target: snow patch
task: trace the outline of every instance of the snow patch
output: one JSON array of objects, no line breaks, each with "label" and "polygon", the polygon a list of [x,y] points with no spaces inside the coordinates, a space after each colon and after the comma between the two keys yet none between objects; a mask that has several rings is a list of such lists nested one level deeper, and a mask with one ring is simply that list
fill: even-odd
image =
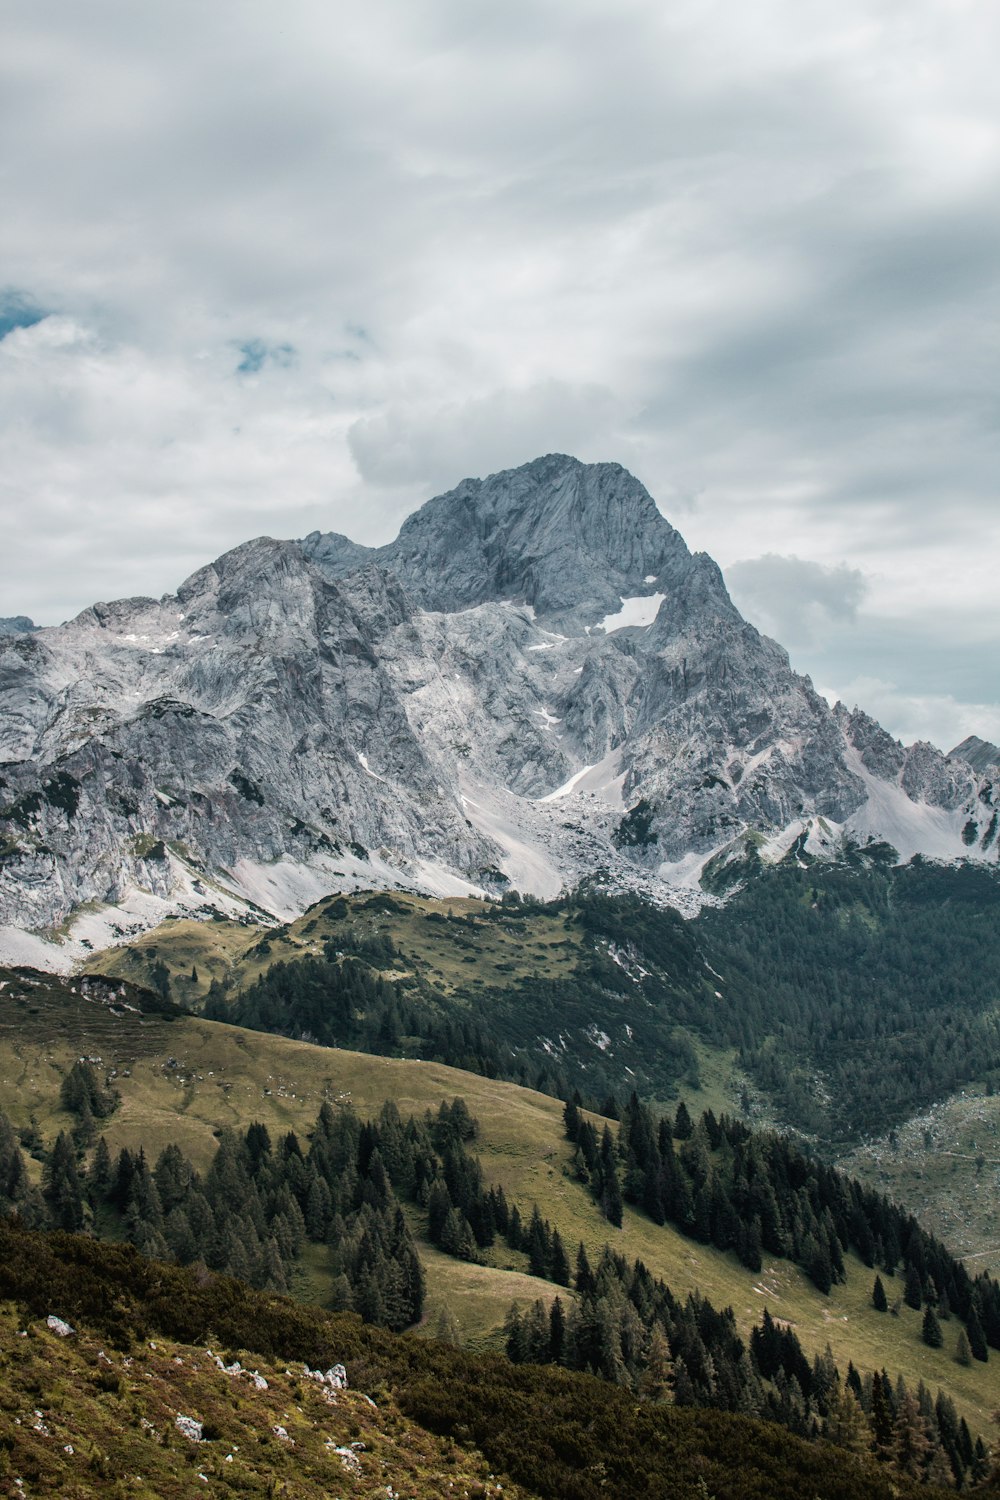
[{"label": "snow patch", "polygon": [[10,926],[0,927],[0,963],[11,966],[25,966],[56,974],[70,974],[74,966],[74,955],[32,933]]},{"label": "snow patch", "polygon": [[542,804],[551,803],[569,795],[588,774],[595,769],[595,764],[584,767],[573,775],[561,787],[537,800]]},{"label": "snow patch", "polygon": [[554,899],[563,888],[564,877],[545,849],[529,841],[519,800],[511,796],[508,806],[493,789],[469,782],[461,799],[468,819],[478,831],[494,841],[505,851],[499,866],[516,889],[537,895],[543,899]]},{"label": "snow patch", "polygon": [[603,617],[596,628],[602,628],[607,634],[625,628],[648,628],[653,622],[666,596],[663,592],[644,596],[621,597],[621,610]]},{"label": "snow patch", "polygon": [[587,1029],[585,1034],[588,1040],[596,1047],[603,1052],[609,1051],[611,1045],[611,1039],[609,1035],[598,1027],[594,1022]]},{"label": "snow patch", "polygon": [[552,632],[546,632],[549,638],[543,642],[531,645],[526,648],[528,652],[536,652],[556,649],[561,644],[565,643],[568,638],[564,635]]},{"label": "snow patch", "polygon": [[366,755],[361,752],[356,752],[357,758],[362,768],[371,778],[384,784],[388,784],[385,778],[371,769]]}]

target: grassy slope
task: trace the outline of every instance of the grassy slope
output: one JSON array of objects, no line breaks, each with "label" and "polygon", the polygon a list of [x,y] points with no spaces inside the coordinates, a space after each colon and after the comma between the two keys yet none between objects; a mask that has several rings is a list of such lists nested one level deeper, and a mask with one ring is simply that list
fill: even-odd
[{"label": "grassy slope", "polygon": [[[4,1492],[174,1500],[220,1489],[253,1497],[292,1494],[305,1500],[348,1494],[359,1498],[395,1494],[428,1500],[450,1492],[499,1497],[501,1488],[480,1456],[433,1435],[401,1415],[386,1395],[376,1409],[361,1395],[350,1390],[327,1394],[317,1382],[301,1378],[302,1368],[244,1355],[243,1363],[266,1379],[267,1390],[259,1390],[249,1379],[221,1372],[206,1349],[159,1338],[138,1346],[127,1356],[84,1328],[62,1339],[37,1320],[24,1327],[12,1305],[0,1305],[0,1487]],[[211,1441],[193,1442],[176,1427],[177,1415],[191,1416],[218,1434]],[[517,1500],[528,1492],[504,1479],[502,1495]],[[362,1444],[352,1462],[332,1450]],[[21,1479],[26,1487],[6,1491],[4,1483]]]},{"label": "grassy slope", "polygon": [[931,1232],[937,1235],[966,1260],[972,1270],[1000,1274],[1000,1232],[996,1218],[997,1197],[1000,1186],[1000,1098],[972,1087],[944,1100],[898,1127],[893,1134],[862,1145],[839,1163],[846,1171],[870,1181],[880,1190],[907,1204]]},{"label": "grassy slope", "polygon": [[[194,1005],[203,998],[213,977],[239,988],[248,985],[275,962],[307,954],[321,954],[326,939],[345,929],[360,939],[385,931],[408,961],[407,972],[418,972],[447,996],[506,984],[524,973],[545,978],[568,977],[580,956],[583,947],[578,923],[565,924],[562,916],[536,912],[524,917],[512,908],[509,922],[485,920],[483,902],[464,898],[439,900],[394,892],[395,911],[365,910],[371,893],[347,900],[352,915],[345,921],[315,907],[286,926],[269,929],[224,921],[169,920],[134,944],[97,953],[84,968],[149,986],[154,965],[159,959],[168,967],[176,1000]],[[477,917],[474,930],[447,919]],[[255,951],[265,938],[272,951],[268,954]],[[198,982],[191,982],[192,966],[198,969]]]},{"label": "grassy slope", "polygon": [[[717,1306],[732,1305],[744,1332],[758,1319],[764,1306],[792,1322],[810,1355],[829,1344],[843,1369],[851,1359],[862,1370],[882,1367],[951,1391],[974,1431],[991,1434],[990,1413],[1000,1405],[1000,1356],[964,1369],[952,1358],[958,1326],[945,1323],[945,1349],[930,1350],[920,1340],[920,1315],[904,1307],[899,1318],[876,1314],[869,1304],[873,1272],[851,1259],[847,1283],[825,1298],[789,1262],[773,1262],[755,1279],[730,1256],[702,1246],[627,1209],[623,1230],[615,1231],[600,1215],[588,1192],[572,1177],[558,1100],[435,1064],[381,1058],[312,1046],[194,1019],[114,1017],[104,1007],[69,994],[55,980],[36,987],[24,1007],[0,991],[0,1105],[18,1125],[34,1115],[47,1139],[70,1121],[57,1107],[62,1073],[80,1053],[102,1057],[105,1066],[118,1067],[122,1103],[105,1130],[111,1147],[142,1144],[151,1157],[173,1139],[202,1167],[213,1155],[216,1127],[263,1120],[272,1132],[309,1129],[323,1100],[350,1102],[363,1117],[392,1097],[405,1117],[461,1094],[480,1123],[479,1153],[487,1182],[498,1182],[524,1211],[536,1200],[572,1249],[581,1239],[595,1256],[606,1241],[630,1258],[638,1256],[680,1295],[699,1288]],[[525,1259],[498,1246],[491,1267],[469,1266],[422,1247],[428,1274],[428,1324],[431,1330],[445,1301],[471,1344],[482,1345],[498,1327],[512,1300],[554,1295],[555,1288],[524,1275]],[[301,1291],[315,1297],[324,1295],[323,1266],[314,1262],[305,1271]]]},{"label": "grassy slope", "polygon": [[[254,1293],[224,1278],[206,1278],[73,1236],[28,1236],[1,1228],[0,1283],[19,1308],[0,1307],[0,1469],[14,1494],[186,1497],[206,1484],[243,1493],[310,1497],[315,1494],[420,1500],[449,1495],[471,1500],[524,1493],[548,1500],[604,1500],[604,1496],[674,1495],[679,1500],[794,1500],[821,1494],[831,1500],[879,1500],[945,1493],[907,1484],[872,1460],[856,1459],[825,1444],[804,1443],[782,1429],[722,1413],[637,1401],[633,1393],[558,1368],[522,1366],[363,1326],[353,1315],[332,1316]],[[322,1370],[339,1359],[353,1384],[378,1405],[340,1393],[329,1401],[307,1377],[302,1360]],[[266,1392],[240,1374],[219,1371],[209,1351],[214,1344],[265,1376]],[[67,1343],[56,1343],[42,1321],[53,1305],[77,1327]],[[197,1447],[176,1430],[177,1413],[211,1422]],[[335,1467],[347,1442],[362,1442],[353,1474]]]}]

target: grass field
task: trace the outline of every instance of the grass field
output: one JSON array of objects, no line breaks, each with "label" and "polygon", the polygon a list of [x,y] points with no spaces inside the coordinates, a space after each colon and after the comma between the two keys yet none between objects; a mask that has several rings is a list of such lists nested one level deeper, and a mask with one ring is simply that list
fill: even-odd
[{"label": "grass field", "polygon": [[971,1270],[1000,1274],[1000,1225],[996,1219],[1000,1190],[1000,1097],[971,1088],[944,1100],[901,1125],[889,1135],[861,1146],[840,1162],[841,1168],[865,1179],[909,1207],[930,1230],[966,1259]]},{"label": "grass field", "polygon": [[[12,1495],[134,1496],[139,1500],[180,1500],[209,1492],[317,1500],[340,1495],[395,1495],[432,1500],[449,1493],[516,1500],[526,1492],[506,1478],[501,1488],[481,1455],[436,1437],[402,1415],[388,1393],[380,1391],[379,1406],[352,1390],[332,1392],[303,1376],[303,1366],[244,1356],[248,1366],[265,1384],[219,1369],[213,1352],[160,1337],[135,1346],[127,1356],[84,1328],[62,1339],[39,1319],[27,1326],[14,1306],[0,1303],[0,1492]],[[179,1414],[201,1422],[205,1440],[194,1442],[177,1426]]]},{"label": "grass field", "polygon": [[84,970],[124,978],[141,985],[151,986],[154,966],[159,962],[167,967],[175,1000],[198,1007],[213,978],[236,989],[249,985],[275,962],[322,952],[326,942],[346,934],[361,940],[387,933],[402,956],[402,964],[393,970],[399,976],[418,972],[445,996],[505,985],[522,974],[551,979],[571,973],[583,950],[579,924],[558,914],[535,912],[525,915],[513,907],[498,920],[481,901],[466,898],[434,899],[399,893],[392,896],[392,911],[382,899],[367,895],[318,905],[287,925],[267,928],[223,920],[169,919],[134,944],[102,951],[87,962]]},{"label": "grass field", "polygon": [[[931,1351],[920,1339],[921,1315],[904,1306],[899,1317],[874,1312],[869,1298],[874,1273],[849,1256],[847,1282],[825,1297],[790,1263],[776,1260],[754,1278],[734,1257],[696,1243],[628,1208],[621,1231],[609,1225],[573,1174],[559,1100],[436,1064],[383,1058],[314,1046],[188,1017],[170,1020],[127,1012],[117,1014],[52,980],[42,980],[18,999],[9,985],[0,992],[0,1105],[17,1126],[35,1121],[48,1141],[70,1121],[57,1104],[60,1081],[76,1056],[99,1057],[121,1094],[121,1104],[104,1131],[112,1148],[142,1146],[151,1158],[173,1140],[203,1169],[211,1159],[219,1130],[262,1120],[272,1133],[309,1130],[323,1101],[351,1106],[364,1118],[392,1098],[405,1118],[461,1094],[481,1126],[476,1146],[487,1183],[501,1184],[510,1200],[528,1213],[536,1201],[571,1250],[582,1240],[593,1259],[607,1242],[630,1259],[638,1256],[680,1296],[698,1289],[719,1307],[731,1305],[745,1334],[766,1308],[792,1324],[810,1356],[829,1344],[842,1370],[851,1359],[861,1371],[881,1367],[950,1391],[974,1430],[992,1436],[991,1413],[1000,1406],[1000,1357],[962,1368],[953,1357],[958,1325],[944,1322],[945,1348]],[[443,1307],[453,1314],[464,1340],[476,1347],[495,1342],[509,1304],[554,1296],[556,1288],[525,1275],[525,1260],[498,1246],[490,1266],[471,1266],[451,1259],[422,1243],[428,1288],[426,1328],[433,1333]],[[322,1302],[328,1288],[320,1248],[299,1272],[298,1294]]]}]

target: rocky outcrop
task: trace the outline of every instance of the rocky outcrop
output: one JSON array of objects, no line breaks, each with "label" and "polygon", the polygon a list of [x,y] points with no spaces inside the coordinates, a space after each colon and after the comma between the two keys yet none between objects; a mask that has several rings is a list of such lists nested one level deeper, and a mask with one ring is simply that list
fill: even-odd
[{"label": "rocky outcrop", "polygon": [[639,483],[616,464],[584,465],[558,454],[486,480],[468,480],[410,517],[394,543],[372,550],[317,532],[300,543],[257,538],[199,570],[172,595],[97,604],[58,629],[0,635],[0,922],[40,929],[62,921],[83,903],[123,903],[139,891],[158,903],[250,900],[281,914],[344,884],[402,884],[439,892],[519,886],[549,895],[600,869],[614,881],[667,892],[725,844],[750,830],[781,847],[822,819],[824,850],[840,833],[946,857],[997,858],[991,782],[972,763],[983,741],[948,759],[926,744],[905,749],[861,711],[831,710],[779,647],[740,617],[711,558],[691,553]]},{"label": "rocky outcrop", "polygon": [[991,769],[1000,767],[1000,747],[973,735],[968,737],[950,751],[947,758],[963,760],[979,772],[985,772]]}]

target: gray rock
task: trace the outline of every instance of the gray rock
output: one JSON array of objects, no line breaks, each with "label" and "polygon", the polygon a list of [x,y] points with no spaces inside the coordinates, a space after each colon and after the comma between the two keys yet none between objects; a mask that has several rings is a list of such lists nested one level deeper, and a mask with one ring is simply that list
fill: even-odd
[{"label": "gray rock", "polygon": [[970,735],[948,753],[948,759],[961,759],[978,771],[985,772],[993,768],[1000,767],[1000,747],[977,736]]},{"label": "gray rock", "polygon": [[946,758],[928,744],[904,748],[861,711],[831,710],[778,646],[740,617],[711,558],[690,552],[640,484],[618,466],[552,456],[485,480],[468,480],[415,513],[389,546],[373,550],[318,532],[299,543],[256,538],[197,571],[172,595],[97,604],[60,628],[0,636],[0,922],[38,930],[63,921],[84,902],[129,907],[139,925],[182,903],[227,909],[243,900],[285,916],[332,888],[400,884],[433,891],[501,890],[507,882],[548,895],[602,869],[613,882],[680,900],[701,860],[751,832],[783,846],[817,829],[817,850],[830,851],[839,837],[887,840],[907,853],[997,859],[987,781],[966,754]]}]

